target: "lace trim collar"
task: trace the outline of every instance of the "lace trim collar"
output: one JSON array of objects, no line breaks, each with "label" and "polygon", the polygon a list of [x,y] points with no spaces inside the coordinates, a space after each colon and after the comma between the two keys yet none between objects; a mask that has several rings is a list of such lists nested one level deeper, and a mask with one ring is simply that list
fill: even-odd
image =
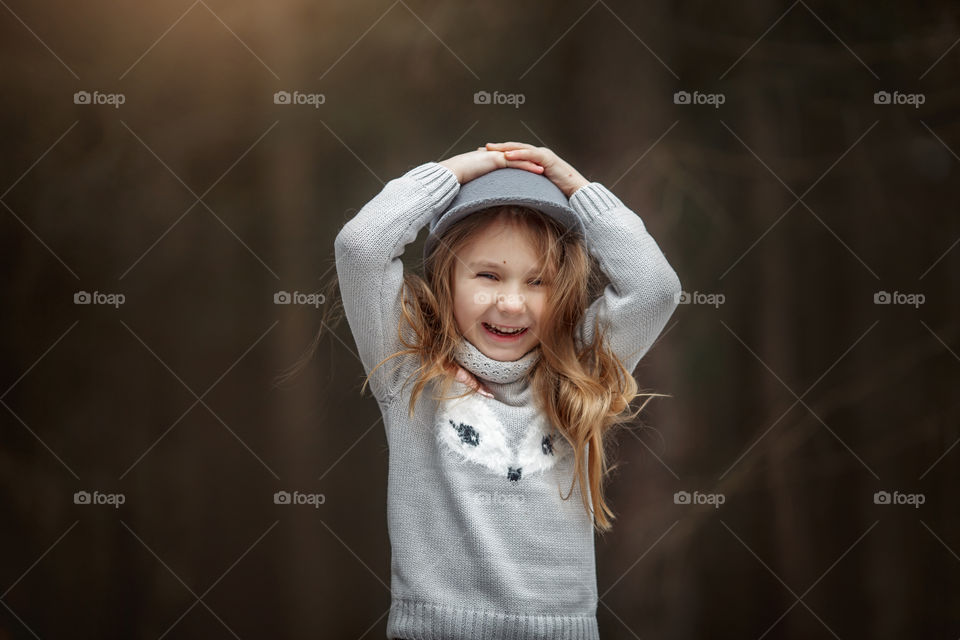
[{"label": "lace trim collar", "polygon": [[485,355],[467,339],[463,338],[456,354],[455,358],[462,367],[482,379],[502,384],[514,382],[524,377],[539,360],[541,350],[539,345],[517,360],[511,361],[501,361],[493,359]]}]

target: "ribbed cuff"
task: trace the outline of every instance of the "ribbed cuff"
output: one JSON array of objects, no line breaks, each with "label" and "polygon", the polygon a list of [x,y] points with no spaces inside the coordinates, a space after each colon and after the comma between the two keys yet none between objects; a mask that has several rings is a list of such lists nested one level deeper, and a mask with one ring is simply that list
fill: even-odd
[{"label": "ribbed cuff", "polygon": [[406,175],[416,180],[439,201],[459,189],[459,182],[456,176],[449,168],[436,162],[427,162],[408,171]]},{"label": "ribbed cuff", "polygon": [[625,206],[621,200],[603,185],[597,182],[592,182],[578,189],[569,199],[570,204],[575,210],[591,219],[601,215],[611,209]]},{"label": "ribbed cuff", "polygon": [[441,638],[445,640],[500,640],[507,638],[514,640],[600,640],[596,615],[522,615],[454,608],[437,604],[398,599],[393,600],[388,619],[387,630],[388,637],[405,638]]}]

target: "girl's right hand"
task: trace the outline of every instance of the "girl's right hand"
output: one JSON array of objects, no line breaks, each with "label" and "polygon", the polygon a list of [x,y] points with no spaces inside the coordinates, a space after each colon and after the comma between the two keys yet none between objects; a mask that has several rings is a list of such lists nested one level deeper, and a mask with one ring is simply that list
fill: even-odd
[{"label": "girl's right hand", "polygon": [[502,168],[516,168],[528,170],[541,175],[545,169],[540,165],[528,160],[508,160],[502,151],[487,150],[486,147],[479,147],[477,150],[457,155],[438,163],[445,166],[455,174],[459,182],[463,184],[494,170]]}]

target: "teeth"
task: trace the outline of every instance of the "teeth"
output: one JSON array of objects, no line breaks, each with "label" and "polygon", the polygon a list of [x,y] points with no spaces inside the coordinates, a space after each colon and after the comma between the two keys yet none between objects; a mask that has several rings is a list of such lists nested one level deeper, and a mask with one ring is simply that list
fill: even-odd
[{"label": "teeth", "polygon": [[509,329],[505,327],[502,327],[498,325],[494,325],[489,323],[484,323],[489,327],[493,328],[502,333],[511,334],[519,333],[526,328],[513,329]]}]

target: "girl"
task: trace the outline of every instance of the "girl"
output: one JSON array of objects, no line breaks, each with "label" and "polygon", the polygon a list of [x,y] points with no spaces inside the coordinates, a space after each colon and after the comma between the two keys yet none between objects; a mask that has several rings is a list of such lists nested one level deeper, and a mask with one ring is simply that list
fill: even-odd
[{"label": "girl", "polygon": [[[609,471],[604,447],[612,428],[633,419],[644,407],[626,414],[638,388],[631,373],[673,313],[681,286],[677,276],[639,218],[602,184],[590,182],[547,148],[506,141],[418,167],[391,181],[344,226],[335,240],[336,265],[344,309],[372,391],[383,414],[389,447],[388,526],[392,551],[392,601],[387,630],[388,638],[499,639],[598,639],[593,532],[610,530],[613,514],[604,500],[602,482]],[[426,224],[431,223],[424,264],[427,280],[404,271],[400,256]],[[590,304],[591,256],[611,282]],[[403,355],[391,371],[382,365]]]}]

